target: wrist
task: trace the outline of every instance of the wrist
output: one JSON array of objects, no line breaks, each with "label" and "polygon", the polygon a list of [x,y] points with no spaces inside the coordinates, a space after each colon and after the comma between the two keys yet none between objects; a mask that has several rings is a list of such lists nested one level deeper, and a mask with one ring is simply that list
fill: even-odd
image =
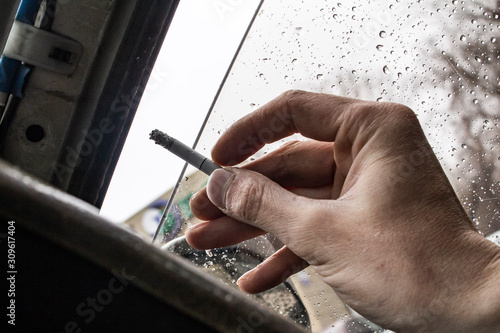
[{"label": "wrist", "polygon": [[500,248],[480,235],[472,232],[465,237],[470,241],[464,250],[471,252],[470,246],[473,250],[474,256],[457,263],[458,270],[454,272],[459,278],[454,281],[458,282],[453,286],[446,286],[448,304],[444,303],[445,319],[436,321],[438,327],[434,332],[464,332],[487,333],[500,331]]},{"label": "wrist", "polygon": [[[463,312],[464,317],[469,319],[472,328],[467,332],[500,332],[500,248],[492,243],[493,247],[492,252],[496,252],[484,270],[485,277],[483,281],[478,287],[474,295],[471,295],[469,304],[465,308]],[[486,240],[488,246],[490,242]]]}]

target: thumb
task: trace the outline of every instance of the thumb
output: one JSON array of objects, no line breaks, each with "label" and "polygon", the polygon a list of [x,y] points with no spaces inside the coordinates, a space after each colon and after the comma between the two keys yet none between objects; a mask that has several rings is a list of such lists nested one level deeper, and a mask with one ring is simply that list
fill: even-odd
[{"label": "thumb", "polygon": [[286,244],[299,241],[297,237],[302,238],[306,223],[310,218],[314,200],[299,196],[288,191],[261,174],[249,170],[234,168],[225,168],[214,171],[210,177],[207,187],[207,194],[211,202],[229,216],[237,220],[259,228],[276,236]]}]

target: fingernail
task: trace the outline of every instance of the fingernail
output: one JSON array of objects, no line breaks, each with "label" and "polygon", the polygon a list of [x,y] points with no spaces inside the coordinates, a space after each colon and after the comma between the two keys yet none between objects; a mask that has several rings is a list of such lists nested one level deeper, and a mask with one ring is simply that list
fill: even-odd
[{"label": "fingernail", "polygon": [[196,193],[191,196],[189,204],[192,210],[193,209],[202,210],[206,208],[208,206],[209,202],[209,200],[205,197],[207,196],[203,196],[199,193],[202,191]]},{"label": "fingernail", "polygon": [[201,226],[199,222],[198,224],[193,225],[188,227],[185,232],[186,235],[193,230],[195,230],[199,228]]},{"label": "fingernail", "polygon": [[229,171],[226,169],[216,169],[212,174],[209,179],[207,187],[207,193],[210,200],[218,207],[224,209],[226,208],[226,202],[227,192],[231,184],[235,177],[234,173]]},{"label": "fingernail", "polygon": [[242,285],[241,284],[245,282],[247,280],[253,275],[253,271],[248,271],[239,278],[236,283],[240,289],[242,289]]}]

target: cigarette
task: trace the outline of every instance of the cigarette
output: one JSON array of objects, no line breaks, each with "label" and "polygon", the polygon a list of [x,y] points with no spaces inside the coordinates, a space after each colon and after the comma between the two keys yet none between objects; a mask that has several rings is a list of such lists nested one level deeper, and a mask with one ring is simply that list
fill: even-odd
[{"label": "cigarette", "polygon": [[165,133],[155,128],[150,134],[150,139],[154,141],[157,144],[163,147],[190,164],[206,174],[210,176],[212,172],[221,167],[206,157],[195,151],[191,148],[187,146],[179,141],[169,136]]}]

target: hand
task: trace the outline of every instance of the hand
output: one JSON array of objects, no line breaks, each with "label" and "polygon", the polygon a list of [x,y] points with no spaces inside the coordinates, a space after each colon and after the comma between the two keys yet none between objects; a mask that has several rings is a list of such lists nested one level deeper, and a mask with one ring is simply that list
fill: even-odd
[{"label": "hand", "polygon": [[266,261],[240,278],[238,283],[243,292],[256,293],[273,287],[310,264],[344,302],[369,319],[389,329],[406,332],[479,332],[481,326],[490,332],[492,327],[499,327],[499,298],[500,254],[498,248],[478,234],[463,209],[429,145],[414,113],[405,106],[389,103],[369,102],[334,96],[296,91],[290,91],[238,121],[224,133],[212,151],[214,161],[224,166],[234,165],[243,161],[267,144],[298,133],[312,140],[289,143],[240,169],[231,167],[213,173],[206,188],[194,196],[191,203],[192,211],[202,222],[188,230],[186,237],[191,246],[202,249],[228,246],[270,232],[286,245]]}]

